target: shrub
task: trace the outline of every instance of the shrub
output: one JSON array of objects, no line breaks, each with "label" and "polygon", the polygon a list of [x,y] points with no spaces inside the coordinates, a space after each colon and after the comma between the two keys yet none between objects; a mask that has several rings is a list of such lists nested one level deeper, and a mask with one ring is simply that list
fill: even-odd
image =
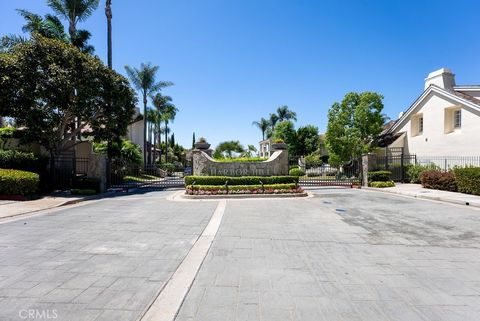
[{"label": "shrub", "polygon": [[0,169],[0,195],[29,195],[33,194],[37,192],[39,187],[39,175],[35,173],[25,171],[10,169]]},{"label": "shrub", "polygon": [[371,182],[386,182],[391,180],[391,173],[392,172],[383,170],[384,171],[372,171],[368,172],[368,180]]},{"label": "shrub", "polygon": [[289,175],[293,176],[297,176],[298,177],[303,176],[305,175],[305,171],[301,170],[303,169],[297,168],[293,168],[289,170]]},{"label": "shrub", "polygon": [[[140,147],[128,140],[123,140],[120,142],[114,142],[112,145],[112,149],[114,150],[114,154],[119,156],[113,157],[117,160],[121,160],[126,162],[130,164],[139,165],[143,164],[143,155]],[[95,153],[106,154],[108,149],[106,141],[101,143],[94,143],[93,148]]]},{"label": "shrub", "polygon": [[290,184],[288,183],[298,184],[299,178],[294,176],[242,176],[238,177],[218,176],[186,176],[185,179],[185,185],[192,185],[195,181],[195,184],[202,185],[224,185],[226,181],[230,185],[261,185],[260,181],[264,184]]},{"label": "shrub", "polygon": [[192,195],[205,195],[228,194],[269,194],[292,193],[299,193],[303,191],[297,184],[289,184],[272,184],[262,185],[234,185],[230,186],[218,185],[186,185],[186,193]]},{"label": "shrub", "polygon": [[455,178],[459,192],[477,195],[480,195],[480,167],[467,167],[463,168],[455,168],[454,170]]},{"label": "shrub", "polygon": [[99,178],[89,177],[80,177],[82,178],[77,178],[73,183],[73,187],[74,189],[87,190],[95,190],[97,194],[101,192],[101,181]]},{"label": "shrub", "polygon": [[433,164],[421,165],[418,164],[414,165],[409,165],[406,171],[407,177],[410,182],[410,183],[414,183],[417,184],[421,183],[421,174],[425,171],[437,171],[441,169],[436,165],[432,163]]},{"label": "shrub", "polygon": [[92,189],[72,189],[71,191],[71,195],[85,195],[83,196],[96,195],[97,193],[97,191]]},{"label": "shrub", "polygon": [[165,171],[169,174],[173,174],[171,173],[175,172],[176,167],[175,164],[171,163],[163,163],[159,165],[159,168]]},{"label": "shrub", "polygon": [[457,190],[457,186],[454,173],[451,171],[447,172],[443,172],[434,170],[425,171],[421,174],[421,178],[422,186],[426,188],[441,190],[451,191],[456,192]]},{"label": "shrub", "polygon": [[48,158],[44,157],[39,157],[30,152],[25,152],[13,150],[0,150],[0,168],[11,169],[15,169],[35,172],[36,173],[44,172],[47,168]]},{"label": "shrub", "polygon": [[322,166],[323,162],[319,154],[311,154],[306,156],[305,155],[304,161],[305,159],[305,164],[307,168],[318,167]]},{"label": "shrub", "polygon": [[374,182],[370,182],[369,185],[370,187],[379,188],[394,187],[395,185],[396,184],[392,181],[372,181]]}]

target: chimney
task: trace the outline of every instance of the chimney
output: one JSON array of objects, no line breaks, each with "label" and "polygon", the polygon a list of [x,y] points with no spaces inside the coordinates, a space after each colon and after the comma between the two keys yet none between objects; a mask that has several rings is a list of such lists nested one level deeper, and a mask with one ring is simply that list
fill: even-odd
[{"label": "chimney", "polygon": [[455,86],[455,76],[450,69],[446,68],[443,68],[436,71],[429,73],[427,78],[425,80],[425,89],[427,89],[432,84],[437,86],[443,89],[450,90]]}]

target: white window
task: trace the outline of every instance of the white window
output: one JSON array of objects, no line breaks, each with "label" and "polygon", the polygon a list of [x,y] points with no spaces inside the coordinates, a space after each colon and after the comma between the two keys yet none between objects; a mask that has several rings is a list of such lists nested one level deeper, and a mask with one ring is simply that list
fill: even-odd
[{"label": "white window", "polygon": [[418,118],[418,127],[419,131],[418,129],[419,134],[423,133],[423,116],[422,116]]},{"label": "white window", "polygon": [[453,124],[455,129],[457,129],[461,128],[461,109],[459,109],[454,111]]}]

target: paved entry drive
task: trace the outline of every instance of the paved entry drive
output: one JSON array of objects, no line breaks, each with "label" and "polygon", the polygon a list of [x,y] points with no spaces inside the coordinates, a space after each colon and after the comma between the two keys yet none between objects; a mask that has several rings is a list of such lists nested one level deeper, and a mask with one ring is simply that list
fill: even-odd
[{"label": "paved entry drive", "polygon": [[[362,190],[338,189],[317,190],[312,198],[276,200],[228,200],[219,230],[182,305],[182,296],[175,304],[181,307],[175,321],[296,320],[301,321],[376,321],[403,320],[466,321],[480,320],[480,210]],[[60,321],[138,321],[142,314],[152,303],[186,256],[212,216],[219,202],[175,202],[165,199],[172,192],[156,192],[114,198],[53,211],[48,214],[0,224],[0,321],[32,320],[27,313],[33,311]]]},{"label": "paved entry drive", "polygon": [[167,193],[126,196],[101,201],[68,209],[63,209],[52,214],[0,224],[0,321],[33,320],[27,314],[33,310],[36,320],[54,319],[60,321],[87,321],[100,320],[123,321],[136,320],[153,300],[180,263],[204,228],[215,208],[215,203],[192,204],[168,202],[164,199]]},{"label": "paved entry drive", "polygon": [[372,321],[399,320],[411,321],[420,320],[480,320],[480,211],[448,205],[365,191],[330,190],[323,192],[308,200],[256,201],[244,202],[229,200],[222,226],[193,286],[180,311],[176,321],[280,320],[347,321],[358,320]]}]

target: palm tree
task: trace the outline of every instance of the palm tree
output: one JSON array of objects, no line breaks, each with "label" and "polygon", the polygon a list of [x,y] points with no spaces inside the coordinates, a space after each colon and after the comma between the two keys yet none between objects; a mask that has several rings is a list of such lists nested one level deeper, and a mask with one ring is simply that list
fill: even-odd
[{"label": "palm tree", "polygon": [[69,25],[69,33],[73,44],[73,40],[77,37],[77,23],[83,21],[89,17],[97,9],[99,4],[99,0],[47,0],[48,5],[53,9],[55,13],[63,18],[68,21]]},{"label": "palm tree", "polygon": [[216,147],[214,155],[218,157],[222,156],[225,154],[224,153],[230,158],[234,157],[233,156],[233,152],[239,153],[243,153],[245,150],[243,146],[241,145],[239,141],[224,141],[226,142],[222,142]]},{"label": "palm tree", "polygon": [[[161,129],[161,124],[164,120],[164,115],[165,111],[167,111],[172,108],[176,110],[175,106],[172,103],[172,98],[169,96],[164,96],[160,93],[155,94],[157,95],[151,97],[154,106],[159,112],[160,117],[159,120],[159,125]],[[161,151],[161,139],[160,134],[158,138],[160,149],[160,153]],[[166,127],[165,133],[168,134],[168,123]],[[161,162],[161,158],[160,156],[160,160]]]},{"label": "palm tree", "polygon": [[[162,81],[156,82],[156,74],[159,68],[158,66],[152,66],[151,63],[142,63],[140,69],[134,68],[136,67],[125,66],[126,71],[129,78],[133,85],[141,94],[143,99],[144,109],[144,116],[147,114],[147,98],[158,92],[163,88],[173,85],[171,82]],[[146,154],[147,148],[147,117],[144,117],[144,133],[143,132],[144,148],[143,150],[145,165],[147,160]]]},{"label": "palm tree", "polygon": [[94,50],[94,46],[87,45],[87,41],[91,38],[91,33],[86,30],[77,30],[77,23],[85,20],[92,15],[93,12],[98,8],[99,0],[47,0],[48,5],[50,6],[57,15],[65,19],[69,24],[68,32],[70,37],[70,42],[75,46],[85,53],[92,54]]},{"label": "palm tree", "polygon": [[275,127],[279,120],[279,116],[277,114],[273,113],[271,113],[269,119],[269,124],[271,128],[271,132],[273,132],[275,128]]},{"label": "palm tree", "polygon": [[267,130],[270,124],[269,121],[262,117],[260,120],[261,121],[256,121],[252,122],[252,126],[253,125],[257,127],[261,130],[262,134],[262,140],[265,140],[265,133]]},{"label": "palm tree", "polygon": [[[23,32],[31,34],[36,33],[44,37],[55,39],[68,43],[69,39],[60,20],[55,16],[48,14],[41,18],[41,16],[19,8],[17,11],[26,21],[22,28]],[[0,45],[3,50],[10,48],[19,43],[27,41],[26,37],[13,35],[8,35],[1,38]]]},{"label": "palm tree", "polygon": [[284,105],[285,106],[278,107],[277,110],[278,120],[279,122],[288,120],[292,120],[296,121],[297,120],[297,116],[295,112],[291,111],[290,111],[288,106]]},{"label": "palm tree", "polygon": [[112,52],[112,19],[111,0],[106,0],[105,12],[107,19],[107,35],[108,61],[108,65],[110,69],[113,69]]},{"label": "palm tree", "polygon": [[173,122],[175,118],[178,111],[178,110],[174,105],[170,103],[170,104],[166,106],[162,113],[164,122],[165,124],[164,131],[165,129],[165,162],[168,163],[168,134],[170,131],[170,127],[169,129],[168,125],[171,120]]},{"label": "palm tree", "polygon": [[157,139],[159,136],[161,132],[160,124],[161,122],[161,115],[158,109],[148,109],[147,112],[147,120],[149,123],[149,140],[154,143],[153,144],[153,150],[154,148],[153,156],[153,162],[155,162],[156,153],[157,149]]}]

